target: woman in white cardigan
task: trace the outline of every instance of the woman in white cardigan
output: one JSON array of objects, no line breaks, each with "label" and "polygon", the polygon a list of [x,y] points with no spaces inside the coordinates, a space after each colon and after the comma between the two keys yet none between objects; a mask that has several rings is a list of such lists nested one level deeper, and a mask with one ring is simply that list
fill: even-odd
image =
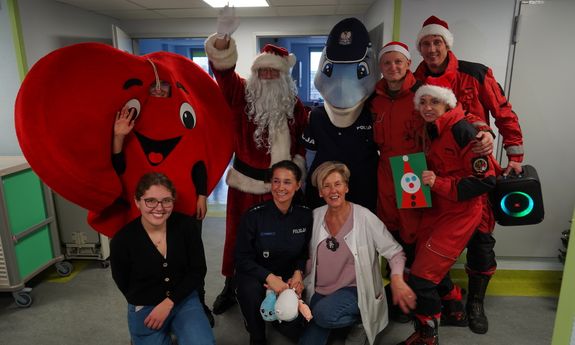
[{"label": "woman in white cardigan", "polygon": [[314,316],[300,340],[299,345],[322,345],[326,343],[332,329],[353,326],[348,338],[353,334],[355,342],[373,344],[377,335],[388,324],[387,306],[380,268],[380,255],[387,259],[391,267],[391,287],[394,304],[398,304],[405,313],[415,307],[415,295],[403,279],[403,272],[405,257],[402,248],[393,238],[379,219],[367,209],[359,205],[346,201],[345,196],[348,191],[349,170],[343,163],[328,161],[319,166],[313,173],[312,181],[327,204],[314,210],[314,220],[307,271],[305,282],[308,302]]}]

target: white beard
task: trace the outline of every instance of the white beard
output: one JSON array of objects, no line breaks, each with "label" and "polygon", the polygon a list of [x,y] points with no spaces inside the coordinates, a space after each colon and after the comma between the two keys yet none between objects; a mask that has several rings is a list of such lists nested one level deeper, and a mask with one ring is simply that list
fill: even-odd
[{"label": "white beard", "polygon": [[247,81],[245,95],[247,103],[246,110],[249,120],[253,122],[256,126],[253,138],[258,148],[266,148],[269,154],[273,142],[278,133],[286,130],[286,120],[291,123],[294,118],[293,110],[296,102],[297,93],[297,89],[294,82],[289,74],[281,72],[280,78],[271,80],[262,80],[254,72]]}]

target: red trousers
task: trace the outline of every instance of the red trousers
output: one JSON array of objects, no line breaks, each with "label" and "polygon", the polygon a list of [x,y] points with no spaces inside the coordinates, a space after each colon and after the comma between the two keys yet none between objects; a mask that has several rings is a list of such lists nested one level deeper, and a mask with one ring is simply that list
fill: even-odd
[{"label": "red trousers", "polygon": [[[434,208],[425,213],[421,222],[421,231],[418,235],[414,262],[411,269],[411,274],[438,284],[449,271],[465,247],[481,221],[483,202],[479,197],[467,201],[451,202],[435,202],[441,200],[434,200]],[[446,207],[449,203],[451,207]]]}]

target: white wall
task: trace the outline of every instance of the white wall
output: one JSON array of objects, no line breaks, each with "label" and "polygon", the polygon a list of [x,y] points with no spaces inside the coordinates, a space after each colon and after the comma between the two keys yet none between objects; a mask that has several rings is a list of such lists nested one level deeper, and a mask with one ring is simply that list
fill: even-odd
[{"label": "white wall", "polygon": [[[378,0],[370,7],[365,15],[364,24],[369,32],[378,25],[383,22],[383,45],[392,40],[393,29],[394,21],[394,4],[393,0]],[[376,53],[382,47],[374,47]]]},{"label": "white wall", "polygon": [[0,0],[0,92],[0,155],[20,155],[21,151],[17,142],[14,126],[14,103],[20,83],[12,33],[11,24],[6,0]]},{"label": "white wall", "polygon": [[[112,19],[52,1],[38,0],[17,0],[27,63],[29,68],[43,56],[56,49],[70,44],[88,41],[96,41],[111,44],[111,24],[117,22]],[[12,33],[6,0],[0,0],[0,62],[0,127],[0,155],[21,155],[21,151],[16,138],[14,124],[14,104],[21,81],[19,76]]]},{"label": "white wall", "polygon": [[[400,40],[409,46],[413,62],[412,66],[413,71],[422,60],[415,44],[415,40],[424,20],[433,15],[447,21],[451,31],[455,36],[453,51],[459,59],[477,62],[487,65],[493,69],[496,78],[504,87],[513,19],[515,0],[402,0],[402,5],[400,23]],[[383,40],[384,44],[392,40],[394,20],[394,0],[377,0],[366,13],[364,23],[369,31],[383,21],[384,25]]]},{"label": "white wall", "polygon": [[403,0],[401,21],[400,40],[409,45],[413,63],[411,69],[415,69],[422,60],[415,45],[415,40],[423,22],[430,16],[434,15],[448,22],[450,30],[454,36],[454,45],[452,50],[459,59],[482,63],[492,68],[495,76],[503,87],[505,81],[505,77],[514,11],[515,0]]},{"label": "white wall", "polygon": [[112,33],[111,24],[118,24],[115,19],[99,15],[64,4],[53,1],[39,0],[18,0],[19,7],[28,65],[30,67],[43,56],[56,49],[69,45],[82,42],[98,42],[112,44]]},{"label": "white wall", "polygon": [[[247,18],[241,18],[240,26],[233,36],[237,43],[239,56],[236,70],[242,77],[248,77],[252,61],[256,54],[256,36],[269,35],[301,35],[316,34],[327,35],[334,25],[346,16],[308,16],[304,17]],[[205,37],[216,31],[216,19],[194,19],[185,20],[148,20],[124,21],[119,25],[122,29],[135,38],[148,37]],[[358,17],[361,21],[363,18]]]},{"label": "white wall", "polygon": [[[412,67],[413,71],[422,60],[415,44],[415,40],[424,20],[430,16],[435,15],[447,21],[455,38],[453,51],[459,59],[477,62],[487,65],[493,69],[496,78],[504,87],[514,11],[515,0],[403,0],[402,5],[400,23],[400,40],[409,46],[413,62]],[[377,0],[368,10],[364,18],[364,24],[369,31],[382,22],[384,23],[383,34],[383,44],[392,40],[394,21],[394,0]],[[377,51],[381,47],[375,47]]]}]

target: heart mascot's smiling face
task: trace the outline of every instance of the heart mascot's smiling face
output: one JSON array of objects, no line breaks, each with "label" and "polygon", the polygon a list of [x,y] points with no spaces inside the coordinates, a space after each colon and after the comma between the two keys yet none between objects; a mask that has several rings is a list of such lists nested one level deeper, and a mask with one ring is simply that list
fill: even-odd
[{"label": "heart mascot's smiling face", "polygon": [[[232,114],[215,81],[197,65],[183,56],[164,52],[135,56],[105,45],[96,43],[83,43],[59,49],[40,59],[28,73],[20,89],[15,106],[15,122],[18,139],[23,152],[32,168],[46,184],[60,195],[90,211],[89,222],[96,230],[110,236],[139,214],[132,201],[136,183],[143,174],[152,171],[163,172],[173,181],[178,193],[175,210],[192,216],[196,211],[196,187],[192,180],[192,171],[204,164],[207,175],[207,193],[214,189],[232,156],[234,135]],[[136,113],[135,126],[124,140],[123,151],[126,170],[118,176],[112,165],[112,147],[113,131],[116,114],[126,105]]]}]

